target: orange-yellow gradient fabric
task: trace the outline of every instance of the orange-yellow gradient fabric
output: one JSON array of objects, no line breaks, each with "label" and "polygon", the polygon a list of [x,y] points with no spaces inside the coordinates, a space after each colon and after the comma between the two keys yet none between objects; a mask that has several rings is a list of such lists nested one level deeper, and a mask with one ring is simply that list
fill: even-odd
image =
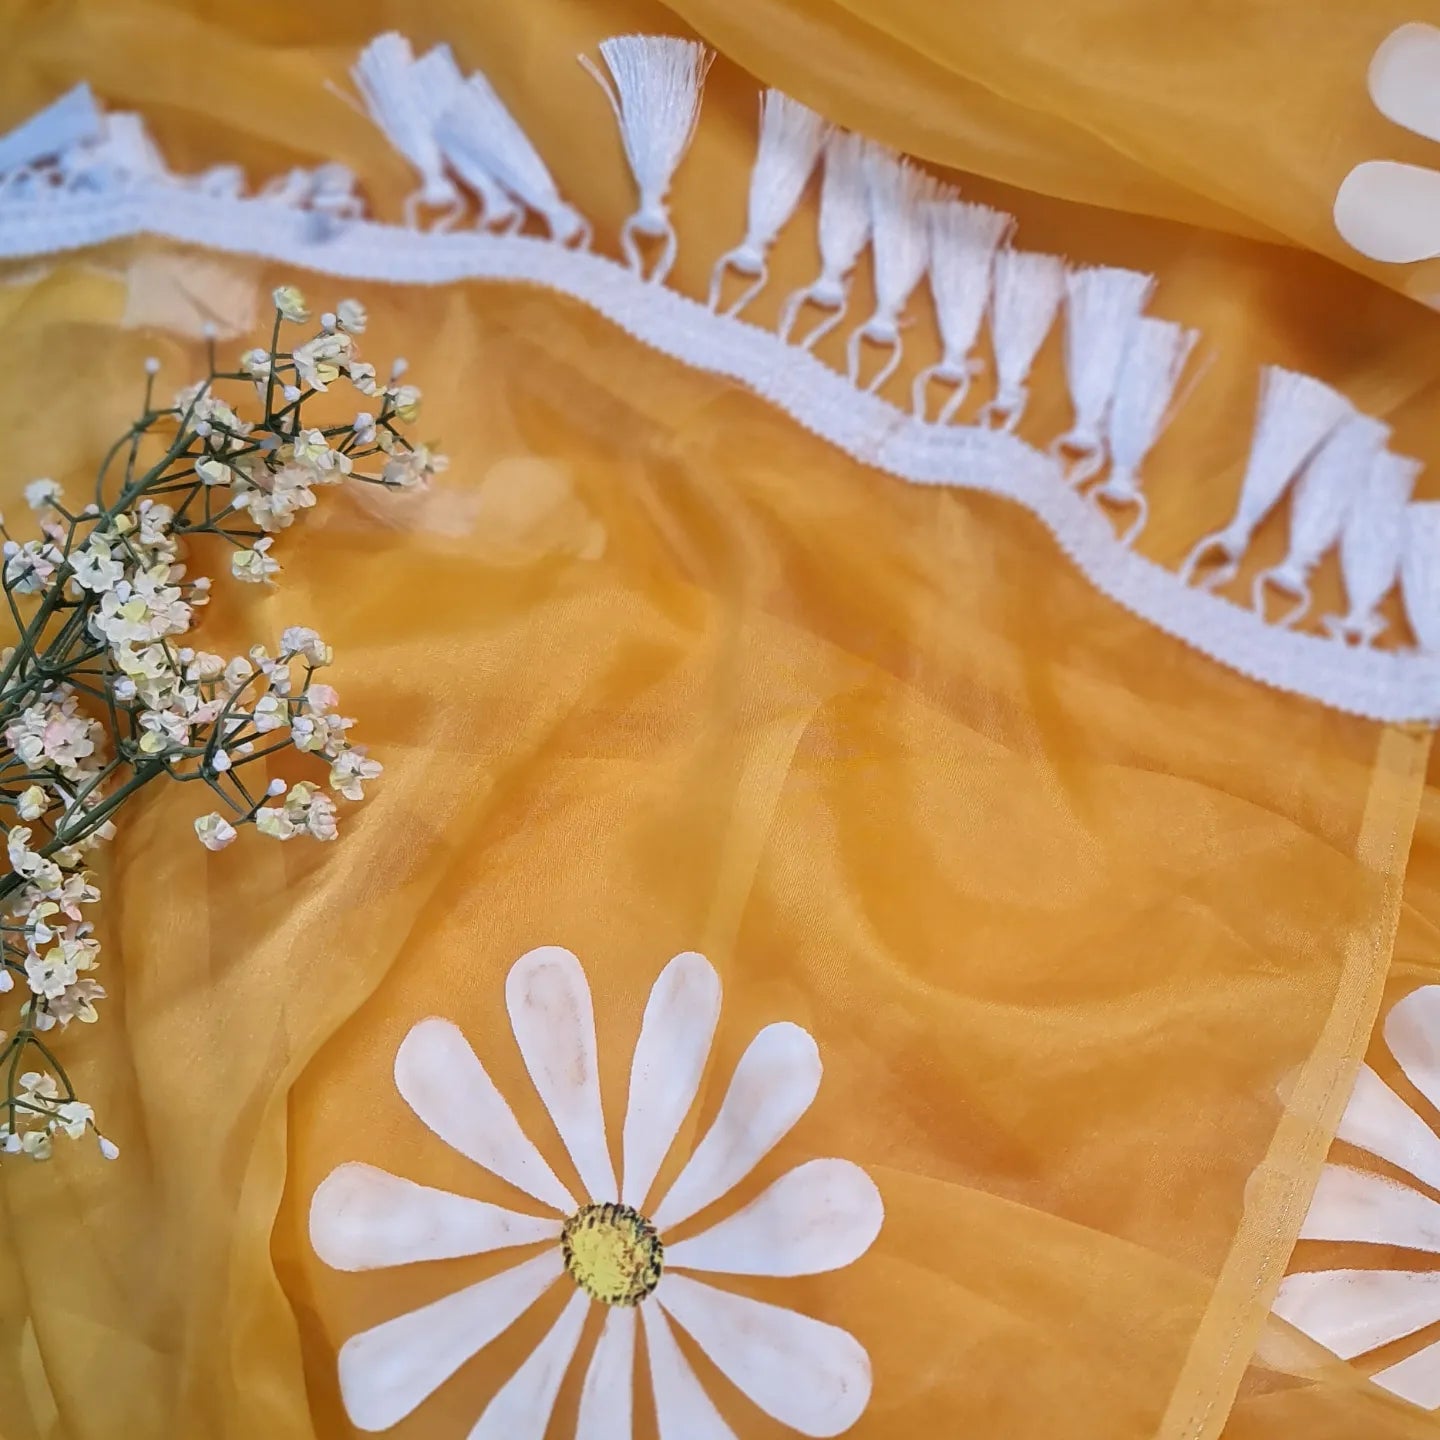
[{"label": "orange-yellow gradient fabric", "polygon": [[[757,1034],[794,1046],[786,1081],[814,1096],[729,1188],[665,1234],[675,1251],[809,1161],[832,1161],[859,1213],[884,1208],[873,1244],[834,1270],[703,1276],[704,1284],[823,1322],[797,1350],[735,1360],[742,1341],[638,1303],[633,1434],[656,1437],[655,1356],[709,1396],[663,1394],[748,1440],[802,1433],[1047,1440],[1397,1440],[1438,1426],[1268,1315],[1381,1003],[1435,963],[1437,876],[1405,877],[1417,813],[1435,819],[1425,730],[1380,727],[1262,687],[1189,651],[1094,593],[1033,519],[995,499],[911,487],[836,454],[758,400],[647,351],[578,306],[537,291],[478,284],[386,289],[206,257],[241,294],[296,280],[321,308],[356,290],[372,309],[367,355],[406,355],[452,469],[421,497],[331,495],[282,538],[280,585],[259,599],[221,581],[203,633],[216,651],[312,624],[336,648],[335,684],[386,774],[332,846],[275,845],[252,833],[218,856],[195,843],[191,795],[159,794],[129,812],[107,863],[102,1022],[64,1035],[65,1059],[124,1153],[0,1166],[0,1433],[11,1440],[338,1440],[362,1433],[341,1395],[346,1340],[556,1251],[556,1243],[370,1270],[338,1268],[345,1235],[312,1245],[311,1201],[348,1162],[519,1213],[546,1208],[472,1159],[485,1093],[461,1053],[471,1046],[555,1185],[574,1198],[594,1189],[556,1127],[567,1112],[524,1063],[583,1015],[573,966],[511,970],[538,946],[572,951],[590,998],[609,1162],[620,1167],[632,1061],[657,979],[677,954],[705,955],[720,987],[713,1037],[652,1194],[678,1190]],[[739,239],[762,81],[934,162],[969,168],[965,191],[1015,211],[1026,246],[1158,273],[1156,312],[1201,327],[1210,364],[1146,470],[1153,516],[1141,548],[1169,564],[1232,511],[1262,363],[1310,370],[1395,426],[1395,448],[1435,462],[1436,319],[1326,229],[1338,177],[1386,136],[1364,97],[1364,65],[1404,7],[1307,0],[910,4],[789,0],[515,0],[286,4],[79,0],[63,7],[1,4],[0,121],[17,121],[82,77],[109,106],[141,109],[175,170],[233,160],[255,181],[325,159],[354,167],[377,214],[397,219],[411,177],[374,128],[333,93],[362,44],[391,26],[487,71],[609,253],[633,199],[608,107],[573,58],[615,32],[699,33],[719,48],[698,133],[674,190],[679,289],[703,296],[715,257]],[[140,241],[3,273],[0,501],[38,474],[79,485],[136,405],[148,353],[179,388],[203,357],[135,299],[137,286],[196,258]],[[390,1351],[353,1351],[347,1384],[398,1440],[463,1440],[502,1387],[544,1382],[526,1358],[572,1312],[584,1328],[546,1436],[576,1435],[588,1360],[610,1315],[564,1275],[490,1342],[462,1297],[444,1339],[403,1361],[443,1374],[405,1415]],[[814,272],[813,223],[781,238],[757,319]],[[1040,357],[1027,433],[1053,435],[1067,413],[1056,337]],[[632,1283],[605,1217],[580,1238],[583,1274]],[[626,1403],[608,1390],[586,1414],[610,1437]],[[740,1097],[751,1111],[793,1092],[766,1081]],[[572,1101],[580,1083],[560,1064],[539,1072]],[[1284,549],[1280,523],[1260,532],[1256,563]]]}]

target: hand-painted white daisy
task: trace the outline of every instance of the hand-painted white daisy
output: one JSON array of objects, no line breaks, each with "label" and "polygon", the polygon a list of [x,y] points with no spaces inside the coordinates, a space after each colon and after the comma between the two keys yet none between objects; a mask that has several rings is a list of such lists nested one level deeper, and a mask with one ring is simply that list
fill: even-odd
[{"label": "hand-painted white daisy", "polygon": [[[1346,1360],[1417,1333],[1440,1319],[1440,1271],[1354,1268],[1294,1273],[1282,1281],[1274,1312]],[[1440,1255],[1440,1204],[1424,1193],[1379,1174],[1334,1163],[1326,1163],[1301,1232],[1301,1238],[1391,1246]],[[1440,1190],[1440,1135],[1370,1068],[1363,1066],[1337,1132],[1338,1138],[1403,1170],[1431,1190]],[[1407,1079],[1430,1104],[1440,1109],[1440,985],[1414,990],[1392,1008],[1384,1027],[1385,1042]],[[1370,1377],[1383,1388],[1426,1409],[1440,1408],[1440,1342],[1435,1342]]]},{"label": "hand-painted white daisy", "polygon": [[350,1338],[339,1351],[340,1388],[354,1424],[374,1432],[398,1423],[568,1273],[577,1290],[545,1338],[493,1397],[468,1440],[542,1440],[592,1301],[609,1307],[583,1386],[575,1440],[630,1440],[637,1309],[643,1326],[661,1440],[734,1440],[673,1337],[671,1321],[683,1328],[726,1376],[767,1414],[806,1437],[836,1436],[852,1426],[869,1403],[871,1376],[868,1354],[850,1333],[797,1312],[709,1286],[678,1271],[787,1278],[848,1266],[869,1248],[884,1221],[880,1194],[865,1172],[847,1160],[817,1159],[788,1172],[737,1213],[692,1237],[666,1245],[664,1235],[731,1191],[795,1125],[817,1094],[822,1068],[812,1036],[791,1023],[762,1028],[740,1060],[714,1122],[658,1206],[645,1208],[657,1174],[698,1092],[720,1010],[720,978],[703,956],[682,953],[667,964],[651,991],[632,1063],[619,1183],[604,1133],[592,998],[578,959],[551,946],[524,955],[511,970],[505,989],[511,1026],[529,1073],[582,1182],[589,1203],[578,1203],[528,1138],[456,1025],[434,1017],[415,1024],[395,1056],[396,1087],[421,1120],[454,1149],[556,1212],[551,1218],[523,1214],[412,1182],[366,1164],[344,1163],[323,1180],[312,1200],[309,1235],[319,1258],[339,1270],[366,1270],[548,1241],[545,1251],[496,1275]]}]

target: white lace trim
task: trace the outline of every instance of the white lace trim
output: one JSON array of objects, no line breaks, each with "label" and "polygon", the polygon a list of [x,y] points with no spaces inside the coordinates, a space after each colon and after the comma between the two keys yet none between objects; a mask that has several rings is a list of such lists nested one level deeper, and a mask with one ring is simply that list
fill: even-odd
[{"label": "white lace trim", "polygon": [[[642,208],[626,227],[628,267],[587,251],[588,226],[563,203],[513,120],[465,149],[465,167],[437,163],[463,112],[436,105],[437,72],[467,84],[444,51],[410,61],[408,45],[365,70],[366,98],[423,178],[414,204],[445,204],[444,227],[455,224],[465,199],[450,170],[476,195],[479,174],[500,175],[486,201],[491,222],[513,228],[518,205],[542,213],[553,239],[469,229],[399,227],[361,218],[348,171],[331,165],[294,173],[252,198],[235,168],[220,166],[191,181],[168,174],[134,116],[100,116],[83,86],[0,142],[0,257],[59,253],[144,234],[366,281],[424,284],[480,279],[535,284],[579,299],[653,349],[748,387],[839,450],[907,481],[985,491],[1017,501],[1047,525],[1064,551],[1098,589],[1141,618],[1248,677],[1375,720],[1440,722],[1440,656],[1428,649],[1375,649],[1377,603],[1398,583],[1424,646],[1440,641],[1440,556],[1418,543],[1437,535],[1437,506],[1407,503],[1417,465],[1382,449],[1386,433],[1322,383],[1275,368],[1265,372],[1255,444],[1234,522],[1193,551],[1183,577],[1130,548],[1146,513],[1136,469],[1163,424],[1194,337],[1143,316],[1150,278],[1107,269],[1069,273],[1067,365],[1076,401],[1075,425],[1045,455],[1002,428],[926,422],[817,360],[806,341],[796,343],[645,279],[636,237],[660,242],[663,272],[676,244],[663,196],[688,141],[705,62],[698,49],[656,51],[649,37],[628,37],[629,51],[605,50],[628,151],[644,171]],[[728,263],[763,280],[764,253],[820,151],[827,157],[820,218],[825,269],[804,300],[832,313],[819,328],[839,323],[848,298],[848,273],[867,245],[875,245],[881,307],[851,333],[857,379],[861,336],[899,353],[899,316],[931,266],[948,354],[936,378],[963,388],[978,364],[965,353],[988,313],[1002,387],[988,413],[1013,423],[1024,404],[1029,363],[1061,300],[1058,261],[1000,247],[1006,226],[957,211],[954,194],[916,180],[906,161],[802,121],[790,107],[769,102],[765,166],[786,191],[777,205],[752,195],[752,233]],[[1292,526],[1292,556],[1269,577],[1303,602],[1279,624],[1206,588],[1235,567],[1260,519],[1292,490],[1303,522]],[[1331,636],[1288,628],[1309,604],[1304,574],[1331,547],[1339,549],[1352,614],[1326,620]],[[409,65],[426,67],[427,115],[402,93]],[[935,262],[929,248],[939,235],[973,250]],[[786,166],[775,155],[787,135],[808,152]],[[472,114],[500,105],[493,93],[471,94]],[[869,214],[857,209],[857,185],[868,177]],[[1223,563],[1186,583],[1208,553]],[[645,124],[658,125],[660,142],[646,149]],[[1105,506],[1139,507],[1112,518]]]}]

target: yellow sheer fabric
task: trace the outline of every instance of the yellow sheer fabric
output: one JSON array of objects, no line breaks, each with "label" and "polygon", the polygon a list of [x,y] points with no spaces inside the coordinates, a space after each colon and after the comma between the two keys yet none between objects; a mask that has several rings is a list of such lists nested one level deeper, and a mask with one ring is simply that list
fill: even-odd
[{"label": "yellow sheer fabric", "polygon": [[[826,1070],[815,1106],[737,1198],[810,1156],[841,1155],[870,1171],[887,1207],[879,1241],[855,1266],[813,1278],[734,1285],[848,1329],[870,1352],[875,1392],[852,1434],[1116,1440],[1430,1435],[1435,1422],[1322,1363],[1277,1326],[1245,1373],[1384,988],[1430,739],[1336,715],[1240,679],[1143,626],[1086,587],[1035,522],[996,500],[910,488],[832,453],[758,401],[643,350],[579,308],[539,293],[476,285],[403,291],[299,277],[318,298],[362,289],[374,315],[367,353],[408,355],[453,468],[427,497],[331,500],[283,538],[281,588],[249,605],[228,586],[204,624],[215,650],[311,623],[337,648],[336,684],[388,774],[331,849],[244,842],[213,858],[194,843],[190,795],[159,797],[130,813],[107,872],[106,1010],[66,1051],[125,1155],[0,1168],[0,1423],[7,1440],[347,1437],[335,1353],[347,1336],[495,1271],[493,1256],[349,1276],[320,1265],[305,1234],[311,1194],[335,1164],[354,1159],[485,1200],[506,1198],[405,1109],[390,1077],[399,1040],[427,1014],[455,1020],[562,1178],[572,1173],[521,1069],[504,1013],[504,975],[535,944],[565,944],[582,958],[595,993],[603,1093],[614,1133],[645,994],[671,954],[700,949],[723,976],[725,1002],[707,1078],[666,1175],[713,1117],[737,1057],[762,1024],[793,1019],[815,1035]],[[718,14],[682,7],[735,59],[841,118],[1008,182],[1175,217],[1147,220],[1006,191],[1028,245],[1159,271],[1162,312],[1201,326],[1221,353],[1148,471],[1156,514],[1145,547],[1169,560],[1232,506],[1262,360],[1312,368],[1397,425],[1397,448],[1434,458],[1426,402],[1437,363],[1431,315],[1318,257],[1176,223],[1244,211],[1234,230],[1294,233],[1319,248],[1320,211],[1290,226],[1268,202],[1264,158],[1197,124],[1182,87],[1163,83],[1140,162],[1070,107],[1018,91],[1033,47],[1109,43],[1108,6],[1066,6],[1066,32],[1014,10],[1006,104],[969,106],[944,80],[982,7],[952,8],[951,44],[865,45],[864,17],[751,3]],[[10,5],[5,112],[17,118],[81,75],[112,103],[142,107],[175,168],[236,159],[257,179],[308,158],[352,163],[383,213],[396,214],[408,177],[373,130],[325,91],[368,37],[392,23],[490,73],[607,247],[632,202],[608,111],[572,57],[617,30],[675,30],[676,16],[651,3],[226,6],[94,2],[36,16]],[[78,483],[130,413],[147,352],[180,384],[199,356],[179,340],[123,330],[125,266],[140,244],[11,275],[0,296],[6,359],[4,500],[36,473]],[[675,199],[682,289],[703,294],[712,260],[739,235],[754,126],[755,80],[722,58]],[[393,1430],[401,1438],[461,1436],[555,1317],[558,1290]],[[1193,25],[1166,8],[1125,48],[1153,90]],[[707,1389],[742,1440],[786,1434],[692,1354]],[[760,313],[814,267],[809,225],[784,238]],[[1036,435],[1064,412],[1053,340],[1036,387]],[[1308,156],[1305,117],[1251,113],[1279,151]],[[1316,38],[1315,73],[1338,66],[1340,34],[1309,5]],[[581,1368],[564,1386],[551,1436],[572,1435]],[[1330,160],[1297,178],[1319,206]],[[1180,151],[1227,185],[1196,185]],[[637,1434],[655,1433],[641,1381]]]}]

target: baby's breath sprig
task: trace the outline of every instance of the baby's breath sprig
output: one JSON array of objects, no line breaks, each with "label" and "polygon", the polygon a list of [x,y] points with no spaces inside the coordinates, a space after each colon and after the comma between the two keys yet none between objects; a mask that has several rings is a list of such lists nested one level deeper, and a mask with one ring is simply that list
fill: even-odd
[{"label": "baby's breath sprig", "polygon": [[[356,482],[411,490],[443,468],[445,459],[403,435],[421,400],[396,360],[384,385],[356,349],[368,317],[359,301],[343,300],[302,344],[282,349],[282,328],[311,320],[302,294],[289,285],[274,291],[275,322],[269,347],[249,350],[234,371],[218,370],[212,343],[209,374],[161,406],[155,398],[158,362],[148,361],[143,412],[110,449],[97,474],[93,501],[72,509],[53,480],[28,484],[26,502],[39,517],[39,538],[16,540],[0,519],[0,587],[15,639],[0,655],[0,824],[7,830],[8,870],[0,869],[0,999],[14,996],[15,1016],[0,1019],[0,1152],[47,1159],[55,1136],[95,1134],[107,1159],[119,1149],[96,1129],[93,1107],[79,1097],[56,1051],[70,1022],[93,1023],[106,992],[95,977],[101,950],[86,915],[101,897],[90,863],[92,851],[115,834],[114,815],[142,786],[161,778],[206,787],[215,807],[195,821],[196,836],[211,851],[225,848],[247,824],[273,838],[336,838],[337,796],[356,801],[382,768],[350,736],[335,690],[314,677],[332,661],[331,648],[308,627],[286,628],[274,653],[262,645],[229,659],[188,643],[198,610],[211,599],[211,580],[186,569],[192,542],[228,548],[230,574],[239,583],[270,584],[280,567],[271,553],[274,538],[327,487]],[[286,750],[311,755],[322,767],[319,781],[253,780],[250,770]],[[319,421],[315,411],[333,409],[337,383],[359,392],[372,409]],[[242,397],[253,389],[264,415],[247,421]]]}]

